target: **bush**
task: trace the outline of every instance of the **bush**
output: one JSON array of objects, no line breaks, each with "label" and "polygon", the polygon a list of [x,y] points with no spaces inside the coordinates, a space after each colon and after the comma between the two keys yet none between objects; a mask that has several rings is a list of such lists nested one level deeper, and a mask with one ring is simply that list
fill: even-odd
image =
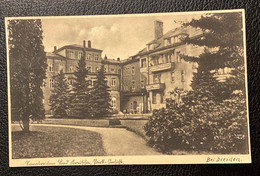
[{"label": "bush", "polygon": [[149,139],[149,143],[163,152],[169,153],[173,150],[181,150],[185,149],[187,150],[204,151],[218,153],[244,153],[248,152],[248,145],[246,113],[246,109],[245,98],[240,94],[234,94],[231,100],[226,100],[222,102],[215,102],[206,98],[198,100],[195,97],[187,99],[183,99],[182,105],[179,106],[173,105],[166,109],[155,110],[144,128]]}]

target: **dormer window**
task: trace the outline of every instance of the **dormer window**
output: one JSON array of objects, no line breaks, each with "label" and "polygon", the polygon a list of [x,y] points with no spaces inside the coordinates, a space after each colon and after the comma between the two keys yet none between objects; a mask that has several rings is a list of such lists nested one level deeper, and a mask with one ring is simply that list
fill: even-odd
[{"label": "dormer window", "polygon": [[73,59],[74,57],[74,51],[69,51],[69,58]]},{"label": "dormer window", "polygon": [[94,54],[94,60],[97,61],[99,60],[99,58],[98,54]]},{"label": "dormer window", "polygon": [[141,60],[141,68],[146,67],[147,67],[146,60],[146,58],[142,59]]},{"label": "dormer window", "polygon": [[154,44],[149,44],[148,46],[148,50],[153,50],[154,48]]},{"label": "dormer window", "polygon": [[165,46],[167,46],[171,44],[171,38],[166,38],[164,41]]},{"label": "dormer window", "polygon": [[78,59],[79,53],[78,51],[75,51],[75,59]]},{"label": "dormer window", "polygon": [[88,53],[87,56],[87,60],[91,60],[91,54]]},{"label": "dormer window", "polygon": [[83,54],[84,53],[80,52],[79,52],[78,56],[79,54],[78,58],[80,59],[83,55]]}]

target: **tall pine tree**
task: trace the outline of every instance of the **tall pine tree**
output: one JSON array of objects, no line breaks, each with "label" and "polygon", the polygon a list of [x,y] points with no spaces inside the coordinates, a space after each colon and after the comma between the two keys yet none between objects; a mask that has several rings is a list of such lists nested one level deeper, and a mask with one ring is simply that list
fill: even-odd
[{"label": "tall pine tree", "polygon": [[[204,52],[198,57],[186,57],[186,61],[187,60],[198,63],[197,73],[194,74],[193,81],[191,85],[194,91],[201,95],[206,94],[211,94],[217,100],[229,99],[233,91],[238,90],[245,92],[244,69],[243,41],[242,20],[242,13],[216,13],[214,14],[208,14],[196,20],[194,19],[190,22],[185,24],[186,26],[190,26],[201,29],[203,33],[203,36],[198,38],[187,38],[184,42],[206,48]],[[216,80],[216,71],[219,69],[223,69],[226,67],[232,69],[231,75],[226,81],[221,83]]]},{"label": "tall pine tree", "polygon": [[42,89],[43,81],[46,77],[46,72],[47,64],[46,55],[42,41],[42,25],[41,20],[37,19],[32,20],[8,20],[8,28],[9,36],[8,40],[10,68],[10,79],[11,109],[12,107],[11,116],[13,121],[22,121],[22,126],[23,131],[28,132],[29,130],[29,119],[36,120],[43,119],[45,116],[45,111],[43,105],[43,93]]},{"label": "tall pine tree", "polygon": [[88,70],[87,72],[85,58],[83,57],[81,57],[74,73],[74,81],[72,90],[71,103],[71,109],[73,114],[82,118],[87,118],[89,115],[90,108],[89,99],[89,91],[88,87],[89,85],[87,79],[86,81]]},{"label": "tall pine tree", "polygon": [[65,117],[68,115],[67,112],[69,108],[70,103],[69,100],[69,93],[70,93],[68,85],[66,80],[65,75],[61,69],[58,75],[53,76],[54,82],[54,86],[52,91],[51,89],[50,103],[51,101],[50,107],[51,105],[51,110],[53,110],[55,118],[56,117]]},{"label": "tall pine tree", "polygon": [[91,92],[91,113],[94,118],[99,118],[107,116],[111,111],[112,109],[110,102],[111,102],[111,99],[109,91],[109,85],[108,87],[107,82],[105,79],[104,65],[102,64],[100,69],[97,75],[97,79]]}]

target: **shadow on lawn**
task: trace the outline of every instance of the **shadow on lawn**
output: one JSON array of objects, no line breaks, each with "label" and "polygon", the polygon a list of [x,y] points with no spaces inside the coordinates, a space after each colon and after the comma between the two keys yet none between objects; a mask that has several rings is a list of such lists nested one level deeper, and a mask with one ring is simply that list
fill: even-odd
[{"label": "shadow on lawn", "polygon": [[31,131],[27,133],[20,131],[12,131],[12,159],[25,158],[37,158],[60,157],[66,157],[89,156],[105,156],[106,154],[103,148],[101,135],[97,133],[85,130],[79,130],[70,128],[48,127],[33,127]]}]

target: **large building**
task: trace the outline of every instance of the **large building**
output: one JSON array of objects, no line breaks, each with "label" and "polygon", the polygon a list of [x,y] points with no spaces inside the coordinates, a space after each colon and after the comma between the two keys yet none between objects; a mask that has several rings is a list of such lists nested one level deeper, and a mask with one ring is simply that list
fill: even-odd
[{"label": "large building", "polygon": [[102,50],[91,47],[91,41],[86,45],[85,40],[82,45],[70,45],[64,46],[58,49],[55,46],[53,53],[47,53],[47,64],[48,62],[47,79],[45,80],[44,95],[46,113],[51,114],[48,100],[51,92],[50,91],[55,83],[52,76],[57,74],[62,68],[70,85],[73,84],[73,74],[75,67],[78,62],[79,58],[83,57],[86,59],[86,63],[89,73],[87,78],[92,85],[96,78],[96,74],[103,62],[106,74],[106,78],[111,91],[112,106],[116,110],[133,114],[146,113],[150,112],[155,109],[161,108],[166,106],[166,100],[171,97],[170,92],[177,87],[189,90],[193,74],[196,70],[196,64],[184,61],[182,55],[196,56],[203,52],[203,48],[199,48],[195,46],[184,43],[182,39],[188,36],[191,38],[196,37],[201,37],[201,31],[190,27],[182,27],[174,29],[164,34],[163,31],[163,22],[159,21],[154,21],[154,39],[145,46],[141,51],[129,58],[124,60],[116,59],[107,59],[107,57],[102,58]]}]

